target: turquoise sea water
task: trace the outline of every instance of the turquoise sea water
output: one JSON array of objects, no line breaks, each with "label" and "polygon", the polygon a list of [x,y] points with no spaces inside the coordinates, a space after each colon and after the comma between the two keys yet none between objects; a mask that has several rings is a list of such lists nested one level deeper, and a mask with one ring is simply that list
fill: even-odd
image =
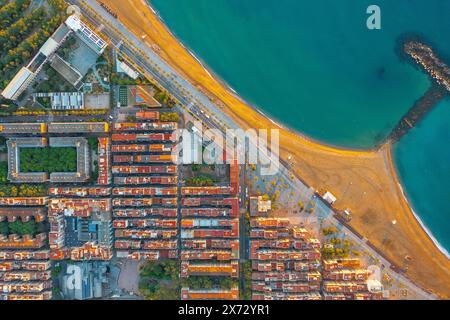
[{"label": "turquoise sea water", "polygon": [[442,102],[415,128],[396,145],[394,154],[397,167],[402,182],[406,187],[407,195],[412,201],[414,209],[424,223],[431,231],[440,244],[450,252],[450,212],[449,208],[450,190],[450,149],[448,145],[450,141],[450,98]]},{"label": "turquoise sea water", "polygon": [[[395,51],[398,37],[406,33],[419,33],[436,48],[441,56],[450,58],[450,1],[444,0],[271,0],[151,0],[152,4],[175,35],[209,67],[247,101],[256,106],[276,120],[308,136],[326,143],[353,148],[371,148],[383,139],[412,105],[429,87],[430,81],[420,70],[400,60]],[[427,139],[428,129],[438,127],[450,130],[450,117],[430,116],[424,120],[422,126],[409,134],[397,147],[395,157],[407,194],[416,210],[441,243],[450,249],[450,226],[432,221],[450,220],[450,203],[435,201],[437,183],[443,191],[450,189],[449,154],[437,151],[449,141],[440,135],[428,142],[427,149],[438,150],[431,153],[421,152],[421,167],[427,167],[428,171],[420,170],[414,157],[419,152],[414,145],[420,138]],[[375,3],[381,7],[382,30],[367,30],[366,25],[366,7]],[[441,160],[442,170],[435,170],[432,164]],[[420,192],[415,188],[418,184],[422,187]],[[423,211],[423,203],[429,208]],[[434,176],[435,185],[430,180]]]}]

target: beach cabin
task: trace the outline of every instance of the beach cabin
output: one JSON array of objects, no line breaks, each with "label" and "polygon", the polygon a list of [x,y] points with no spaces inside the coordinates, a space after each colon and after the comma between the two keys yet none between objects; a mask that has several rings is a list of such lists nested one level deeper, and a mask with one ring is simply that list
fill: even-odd
[{"label": "beach cabin", "polygon": [[331,205],[333,205],[336,200],[337,200],[335,196],[331,193],[328,191],[323,195],[323,199]]}]

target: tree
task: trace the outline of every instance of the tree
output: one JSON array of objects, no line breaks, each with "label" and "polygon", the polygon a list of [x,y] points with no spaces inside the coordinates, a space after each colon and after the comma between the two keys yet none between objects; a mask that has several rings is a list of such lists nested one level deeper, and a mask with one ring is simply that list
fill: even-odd
[{"label": "tree", "polygon": [[160,114],[160,121],[165,122],[178,122],[180,121],[180,117],[178,113],[174,112],[164,112]]},{"label": "tree", "polygon": [[0,183],[7,183],[8,179],[7,181],[8,167],[8,163],[6,161],[2,161],[1,163],[0,161]]},{"label": "tree", "polygon": [[9,232],[9,233],[16,234],[18,234],[22,236],[25,235],[29,235],[34,236],[36,233],[37,228],[34,219],[24,223],[20,219],[8,224]]},{"label": "tree", "polygon": [[94,137],[89,137],[88,140],[88,144],[90,145],[91,149],[95,151],[96,153],[98,150],[98,139]]},{"label": "tree", "polygon": [[55,11],[59,13],[63,13],[65,12],[68,5],[64,0],[46,0],[53,9]]},{"label": "tree", "polygon": [[20,14],[26,10],[30,4],[31,0],[15,0],[5,5],[0,8],[0,29],[3,29],[14,22],[20,15]]},{"label": "tree", "polygon": [[62,267],[60,266],[56,266],[52,269],[51,273],[52,277],[58,277],[62,270]]},{"label": "tree", "polygon": [[228,290],[232,288],[235,283],[234,279],[228,277],[224,277],[220,282],[220,288],[223,290]]},{"label": "tree", "polygon": [[251,261],[246,261],[240,266],[243,268],[244,278],[244,287],[242,291],[241,289],[242,299],[247,300],[251,300],[251,280],[252,270]]},{"label": "tree", "polygon": [[0,31],[0,49],[3,51],[7,51],[16,46],[31,33],[36,26],[41,24],[46,16],[46,11],[42,8],[38,8],[33,10],[30,14],[23,17],[18,20],[6,28]]},{"label": "tree", "polygon": [[51,148],[45,147],[47,148],[20,148],[20,155],[21,158],[20,167],[21,172],[76,172],[77,168],[77,159],[76,161],[77,154],[76,149],[71,147]]},{"label": "tree", "polygon": [[163,299],[176,300],[180,298],[179,264],[177,261],[166,260],[155,262],[151,261],[147,262],[140,272],[139,290],[146,299],[153,300]]},{"label": "tree", "polygon": [[196,176],[198,177],[193,177],[186,179],[186,185],[191,186],[212,186],[214,183],[213,179],[207,176]]},{"label": "tree", "polygon": [[323,228],[322,231],[323,235],[326,236],[334,234],[338,231],[337,230],[335,227],[331,227],[329,228]]},{"label": "tree", "polygon": [[9,232],[8,223],[5,221],[1,222],[0,223],[0,234],[7,235],[8,235]]}]

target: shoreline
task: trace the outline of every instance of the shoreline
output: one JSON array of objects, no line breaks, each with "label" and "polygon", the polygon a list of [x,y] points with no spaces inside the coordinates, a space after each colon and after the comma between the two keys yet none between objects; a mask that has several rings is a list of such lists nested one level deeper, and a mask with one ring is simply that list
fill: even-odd
[{"label": "shoreline", "polygon": [[[377,151],[385,145],[386,145],[391,149],[390,153],[394,152],[394,147],[395,143],[391,142],[388,135],[384,138],[385,142],[377,145],[371,148],[360,149],[356,148],[349,148],[335,145],[312,138],[297,130],[289,127],[276,121],[270,116],[261,110],[261,108],[247,101],[233,88],[222,78],[209,68],[206,63],[196,56],[194,52],[178,37],[171,31],[158,11],[152,7],[151,3],[147,3],[154,14],[167,29],[172,36],[179,42],[182,47],[186,49],[189,53],[202,67],[210,76],[235,94],[237,98],[247,105],[251,107],[260,114],[265,117],[273,123],[281,128],[312,142],[326,146],[331,148],[352,151]],[[392,156],[390,156],[390,160],[394,169],[397,184],[403,196],[415,219],[428,236],[429,238],[444,255],[450,260],[450,253],[435,237],[430,229],[429,229],[416,212],[411,204],[411,200],[404,191],[404,187],[400,178],[398,169]]]},{"label": "shoreline", "polygon": [[394,144],[388,139],[389,135],[385,137],[385,142],[374,147],[362,149],[354,148],[349,148],[335,145],[306,136],[305,134],[287,126],[279,123],[272,119],[272,117],[266,114],[256,105],[247,101],[222,78],[213,71],[209,69],[206,63],[196,56],[194,52],[170,30],[158,11],[153,7],[149,1],[144,0],[155,15],[173,37],[179,42],[182,47],[188,51],[191,56],[195,59],[210,76],[232,92],[241,102],[249,106],[261,115],[279,127],[310,142],[330,148],[337,149],[341,151],[360,152],[375,152],[386,146],[389,150],[389,160],[395,174],[394,178],[401,193],[414,218],[440,252],[450,259],[450,254],[438,241],[430,230],[421,219],[419,215],[415,212],[411,202],[404,190],[395,161],[393,159],[392,155]]},{"label": "shoreline", "polygon": [[[352,226],[397,265],[403,265],[405,255],[412,256],[408,270],[404,275],[420,286],[443,297],[450,297],[450,260],[439,248],[417,219],[404,194],[390,155],[391,144],[384,143],[378,150],[347,150],[321,144],[277,123],[253,106],[248,104],[228,88],[220,79],[212,78],[205,69],[173,35],[161,21],[146,0],[123,0],[119,1],[109,0],[109,4],[122,13],[119,19],[132,33],[139,35],[146,34],[150,42],[156,46],[160,57],[211,100],[242,128],[256,127],[276,128],[280,129],[280,158],[284,159],[291,155],[295,165],[290,169],[308,185],[331,191],[338,199],[334,207],[337,211],[349,207],[353,212]],[[398,221],[395,229],[389,229],[388,234],[391,243],[386,250],[381,234],[386,234],[386,228],[394,218]]]},{"label": "shoreline", "polygon": [[375,145],[374,147],[361,149],[344,147],[335,145],[319,140],[310,137],[296,129],[290,127],[276,121],[269,115],[262,111],[262,109],[254,104],[247,101],[221,77],[211,70],[205,62],[195,55],[192,49],[187,45],[170,30],[158,10],[152,7],[151,3],[147,0],[148,6],[155,15],[168,31],[180,44],[183,48],[187,50],[192,57],[201,65],[205,72],[229,90],[241,101],[252,108],[261,115],[276,125],[283,129],[301,137],[306,140],[335,149],[360,152],[361,151],[377,151],[385,145],[390,149],[389,154],[389,161],[390,161],[395,173],[395,178],[397,185],[401,192],[414,218],[438,249],[450,260],[450,253],[435,237],[432,232],[421,219],[419,214],[416,213],[410,199],[405,192],[400,178],[398,169],[392,156],[394,149],[395,142],[392,142],[389,138],[390,134],[384,138],[385,142],[384,143]]},{"label": "shoreline", "polygon": [[395,173],[397,182],[398,182],[398,187],[403,195],[404,199],[411,211],[414,217],[417,222],[425,232],[438,249],[450,260],[450,252],[442,245],[440,243],[435,237],[431,231],[415,211],[413,205],[411,204],[412,200],[408,197],[402,185],[402,181],[399,174],[399,171],[392,157],[392,153],[395,152],[394,145],[391,145],[390,156],[390,160],[392,164],[393,169]]},{"label": "shoreline", "polygon": [[169,29],[166,23],[158,11],[154,8],[152,6],[149,0],[141,0],[147,3],[147,5],[167,31],[202,67],[205,72],[213,79],[232,92],[236,99],[240,100],[244,104],[249,106],[254,110],[277,126],[284,130],[288,131],[314,144],[325,146],[334,150],[356,152],[375,152],[382,148],[383,145],[387,144],[391,144],[391,142],[387,140],[389,136],[388,134],[384,139],[384,143],[378,143],[371,147],[367,148],[357,148],[345,147],[337,145],[321,140],[310,137],[297,129],[288,126],[279,122],[283,120],[273,119],[273,115],[267,115],[262,109],[262,108],[253,103],[247,101],[230,85],[221,77],[211,69],[209,67],[202,59],[196,56],[192,49],[187,45]]}]

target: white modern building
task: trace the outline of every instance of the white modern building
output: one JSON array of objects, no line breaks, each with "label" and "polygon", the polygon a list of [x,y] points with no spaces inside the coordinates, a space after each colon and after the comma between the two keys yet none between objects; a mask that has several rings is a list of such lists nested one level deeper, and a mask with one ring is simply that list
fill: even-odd
[{"label": "white modern building", "polygon": [[[29,87],[45,63],[49,60],[62,70],[63,75],[70,76],[67,80],[76,86],[80,82],[82,75],[76,70],[66,65],[67,63],[54,53],[58,49],[72,32],[79,38],[98,55],[101,55],[107,46],[107,43],[102,39],[80,20],[78,16],[72,15],[67,18],[65,22],[61,25],[43,45],[27,66],[22,67],[2,92],[1,94],[4,98],[12,100],[17,100],[20,95]],[[60,74],[61,70],[57,70]]]},{"label": "white modern building", "polygon": [[85,24],[75,15],[70,15],[65,22],[65,23],[82,41],[92,49],[97,52],[98,55],[101,55],[106,48],[108,44],[102,39]]},{"label": "white modern building", "polygon": [[1,94],[5,99],[15,100],[29,87],[43,66],[52,55],[66,39],[70,32],[70,31],[63,23],[43,45],[27,66],[21,68],[19,71],[2,92]]},{"label": "white modern building", "polygon": [[34,98],[49,98],[50,102],[51,108],[57,110],[65,110],[84,109],[84,92],[53,92],[51,93],[38,93],[34,94]]}]

